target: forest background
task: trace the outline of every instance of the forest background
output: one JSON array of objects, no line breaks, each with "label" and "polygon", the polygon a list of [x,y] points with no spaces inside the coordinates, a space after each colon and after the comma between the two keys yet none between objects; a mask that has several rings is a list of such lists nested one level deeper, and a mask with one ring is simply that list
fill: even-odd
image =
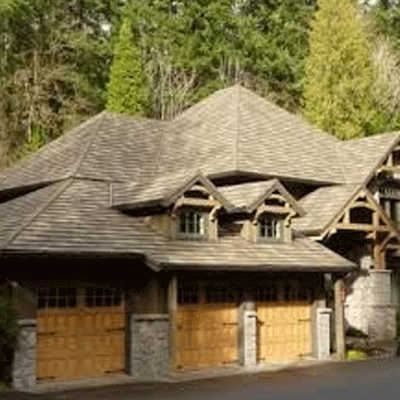
[{"label": "forest background", "polygon": [[240,83],[289,111],[298,114],[342,139],[362,136],[400,129],[400,5],[394,0],[378,0],[364,4],[350,0],[31,0],[0,0],[0,169],[36,150],[93,115],[105,109],[153,118],[168,119],[220,88]]}]

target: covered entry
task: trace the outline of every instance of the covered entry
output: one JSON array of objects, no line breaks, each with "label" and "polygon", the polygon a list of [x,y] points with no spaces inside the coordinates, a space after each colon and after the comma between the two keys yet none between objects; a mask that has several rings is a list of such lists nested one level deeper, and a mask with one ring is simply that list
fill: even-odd
[{"label": "covered entry", "polygon": [[38,289],[37,340],[37,379],[72,379],[84,377],[104,376],[123,373],[125,366],[125,313],[123,293],[120,289],[108,287],[88,287],[84,288],[70,287],[49,287]]},{"label": "covered entry", "polygon": [[233,364],[238,362],[238,317],[237,294],[227,287],[217,287],[190,285],[180,286],[178,293],[178,306],[176,324],[177,339],[176,344],[176,367],[184,369],[192,369]]},{"label": "covered entry", "polygon": [[297,281],[290,284],[267,284],[265,287],[258,290],[256,303],[257,311],[257,350],[258,362],[279,362],[300,359],[304,357],[312,355],[312,291],[301,285]]}]

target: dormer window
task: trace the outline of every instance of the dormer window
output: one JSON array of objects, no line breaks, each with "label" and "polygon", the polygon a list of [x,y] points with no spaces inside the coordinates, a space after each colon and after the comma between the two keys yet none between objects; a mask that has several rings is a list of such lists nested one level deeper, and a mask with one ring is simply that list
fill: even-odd
[{"label": "dormer window", "polygon": [[261,240],[272,241],[283,241],[283,219],[275,215],[271,214],[263,214],[259,219],[258,225],[259,229],[259,237]]},{"label": "dormer window", "polygon": [[180,213],[180,217],[179,230],[180,236],[193,237],[193,238],[200,237],[204,237],[206,234],[206,214],[202,212],[196,211],[183,211]]}]

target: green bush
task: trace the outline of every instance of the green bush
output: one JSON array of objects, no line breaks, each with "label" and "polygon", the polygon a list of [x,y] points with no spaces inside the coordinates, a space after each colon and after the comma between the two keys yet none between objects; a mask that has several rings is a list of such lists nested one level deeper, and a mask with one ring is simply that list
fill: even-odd
[{"label": "green bush", "polygon": [[14,350],[16,345],[19,328],[18,325],[15,311],[11,299],[7,296],[0,294],[0,382],[10,382],[11,378],[11,372]]}]

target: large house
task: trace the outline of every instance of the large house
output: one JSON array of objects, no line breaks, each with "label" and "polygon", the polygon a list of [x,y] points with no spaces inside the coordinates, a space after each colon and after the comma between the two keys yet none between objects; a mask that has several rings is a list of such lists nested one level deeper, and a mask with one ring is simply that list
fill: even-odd
[{"label": "large house", "polygon": [[334,352],[344,357],[344,328],[351,326],[378,340],[395,339],[396,309],[391,295],[400,243],[398,224],[400,217],[400,136],[395,132],[343,143],[237,84],[217,92],[168,122],[134,118],[103,112],[1,174],[0,187],[0,245],[4,277],[12,283],[20,304],[21,332],[14,368],[14,387],[31,390],[37,381],[60,380],[127,373],[138,378],[157,378],[178,371],[238,364],[247,367],[258,364],[312,358],[324,359]]}]

